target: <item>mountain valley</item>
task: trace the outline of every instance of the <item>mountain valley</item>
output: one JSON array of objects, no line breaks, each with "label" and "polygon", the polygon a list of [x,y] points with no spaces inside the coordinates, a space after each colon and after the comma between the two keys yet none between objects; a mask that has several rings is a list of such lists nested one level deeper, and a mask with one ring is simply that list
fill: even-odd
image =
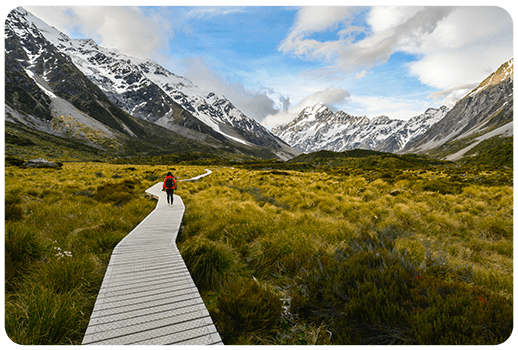
[{"label": "mountain valley", "polygon": [[44,155],[43,137],[34,138],[26,134],[28,130],[67,139],[84,146],[82,155],[68,151],[50,152],[49,156],[73,154],[72,159],[106,159],[162,156],[166,154],[183,154],[191,160],[196,152],[201,157],[241,160],[260,158],[286,161],[300,154],[324,150],[338,152],[359,149],[393,153],[418,153],[449,160],[465,159],[513,141],[513,58],[507,62],[452,107],[429,108],[423,113],[408,120],[392,119],[384,115],[373,118],[351,115],[343,111],[334,112],[321,103],[305,107],[293,121],[269,130],[252,118],[243,114],[231,101],[216,92],[203,89],[187,79],[170,72],[155,62],[125,55],[114,49],[103,48],[90,39],[72,39],[20,7],[9,13],[6,23],[5,55],[6,59],[5,79],[6,153],[15,156]]}]

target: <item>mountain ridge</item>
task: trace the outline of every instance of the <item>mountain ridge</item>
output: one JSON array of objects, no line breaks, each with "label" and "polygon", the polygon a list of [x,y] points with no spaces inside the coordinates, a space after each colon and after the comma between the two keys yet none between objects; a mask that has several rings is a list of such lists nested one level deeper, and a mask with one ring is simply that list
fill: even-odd
[{"label": "mountain ridge", "polygon": [[[370,150],[402,154],[409,153],[426,154],[448,160],[457,160],[463,157],[476,155],[472,150],[492,138],[504,138],[513,136],[513,83],[514,59],[511,58],[485,79],[474,89],[461,99],[450,109],[444,106],[437,108],[429,108],[424,113],[405,121],[390,118],[382,115],[371,119],[365,116],[352,116],[342,111],[334,113],[321,103],[306,107],[290,122],[273,128],[272,132],[304,153],[326,150],[340,152],[356,149]],[[507,141],[490,142],[495,146]]]},{"label": "mountain ridge", "polygon": [[273,128],[272,132],[304,153],[325,150],[340,152],[357,148],[389,152],[395,152],[400,150],[410,141],[420,136],[432,125],[442,118],[449,109],[444,106],[437,109],[431,107],[424,113],[412,118],[407,121],[395,119],[391,119],[387,116],[382,115],[371,119],[365,116],[353,116],[343,111],[333,112],[322,104],[316,104],[305,108],[291,122]]},{"label": "mountain ridge", "polygon": [[[241,154],[262,157],[287,159],[298,153],[250,118],[242,115],[230,119],[242,129],[237,128],[227,120],[219,119],[212,125],[207,125],[188,110],[195,110],[199,115],[204,107],[215,109],[207,104],[198,103],[197,108],[181,106],[155,82],[147,78],[144,74],[166,77],[167,84],[176,79],[179,86],[185,87],[192,83],[169,72],[153,61],[133,58],[136,64],[115,49],[102,49],[91,39],[72,39],[45,23],[22,8],[17,8],[8,15],[6,22],[5,54],[6,60],[6,119],[15,125],[21,123],[58,136],[74,137],[95,147],[105,150],[108,143],[121,146],[126,142],[134,143],[134,138],[145,138],[158,133],[165,139],[149,140],[162,145],[152,148],[166,153],[168,144],[185,144],[187,149],[192,149],[191,145],[198,144],[201,149],[213,148],[215,152],[222,148]],[[222,111],[230,113],[237,109],[227,100],[212,94],[212,102]],[[93,74],[100,72],[100,62],[109,66],[108,74]],[[165,133],[157,128],[165,128],[171,132]],[[84,56],[77,56],[81,49]],[[136,89],[128,89],[129,84]],[[114,54],[118,59],[109,56]]]},{"label": "mountain ridge", "polygon": [[481,142],[492,137],[511,137],[513,133],[513,73],[514,59],[511,58],[485,79],[473,90],[455,104],[444,119],[435,124],[428,132],[421,137],[408,143],[402,151],[404,153],[425,153],[446,158],[452,160],[456,160],[462,157],[467,152]]},{"label": "mountain ridge", "polygon": [[192,120],[178,119],[178,114],[174,114],[177,108],[182,108],[217,133],[232,141],[247,145],[257,145],[270,148],[286,159],[286,154],[296,152],[256,121],[244,114],[222,95],[200,88],[189,80],[170,72],[155,61],[128,56],[115,49],[107,49],[100,46],[91,39],[71,39],[67,35],[47,26],[42,34],[62,52],[67,54],[78,68],[96,85],[102,90],[111,101],[130,114],[145,120],[151,121],[167,128],[175,128],[175,123],[195,130],[204,128]]},{"label": "mountain ridge", "polygon": [[[223,149],[239,154],[286,160],[303,152],[312,152],[326,149],[338,152],[355,149],[363,149],[394,153],[422,153],[453,160],[468,155],[480,144],[491,138],[513,136],[513,58],[503,64],[450,109],[446,107],[430,108],[423,113],[408,120],[393,119],[383,115],[372,118],[351,115],[343,111],[334,112],[322,104],[305,107],[291,122],[276,127],[269,131],[252,118],[245,115],[230,101],[218,93],[202,89],[189,80],[174,74],[152,60],[127,56],[114,49],[103,48],[91,39],[72,39],[21,8],[17,8],[8,15],[5,34],[5,112],[11,128],[20,123],[55,135],[75,138],[97,148],[106,150],[121,149],[128,143],[136,144],[136,138],[156,151],[167,152],[167,145],[185,143],[187,148],[208,147],[214,150]],[[153,135],[161,135],[159,139],[153,140]]]}]

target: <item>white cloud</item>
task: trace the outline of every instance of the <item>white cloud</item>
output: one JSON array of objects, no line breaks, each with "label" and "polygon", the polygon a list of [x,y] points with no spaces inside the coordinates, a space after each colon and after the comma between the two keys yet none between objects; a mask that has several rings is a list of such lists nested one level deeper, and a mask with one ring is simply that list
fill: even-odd
[{"label": "white cloud", "polygon": [[294,107],[299,112],[304,108],[308,106],[312,106],[318,103],[324,104],[331,109],[336,109],[337,106],[347,103],[350,97],[350,93],[346,90],[341,88],[328,88],[330,89],[321,90],[314,93],[310,95],[305,98]]},{"label": "white cloud", "polygon": [[334,27],[339,23],[344,21],[352,14],[353,8],[340,6],[336,7],[331,6],[319,7],[307,6],[309,7],[303,7],[298,11],[294,26],[291,30],[290,36],[295,37],[302,34],[309,33],[320,32]]},{"label": "white cloud", "polygon": [[410,71],[415,76],[423,83],[436,88],[446,90],[450,93],[457,88],[463,90],[466,84],[474,85],[479,83],[498,68],[502,64],[513,56],[512,20],[506,11],[498,7],[460,7],[443,20],[434,32],[424,38],[421,46],[408,51],[423,55],[422,59],[409,65]]},{"label": "white cloud", "polygon": [[[433,31],[441,20],[451,12],[454,8],[446,7],[416,8],[402,7],[373,7],[367,20],[371,28],[361,28],[356,25],[352,25],[353,17],[362,11],[362,8],[342,8],[337,9],[329,7],[319,11],[318,20],[313,19],[310,15],[313,8],[302,8],[299,12],[295,25],[288,36],[279,47],[280,51],[312,59],[319,59],[333,62],[335,67],[348,73],[363,69],[368,69],[378,64],[386,62],[395,51],[401,50],[407,46],[413,47],[419,45],[425,36]],[[338,22],[347,27],[337,33],[337,40],[321,42],[308,37],[313,33],[335,28]],[[325,15],[329,16],[329,24],[325,25]],[[358,41],[359,34],[366,36]]]},{"label": "white cloud", "polygon": [[[336,29],[338,25],[349,21],[355,11],[355,8],[347,7],[302,7],[298,12],[296,18],[295,23],[286,39],[282,41],[279,47],[279,51],[286,53],[313,59],[320,59],[327,60],[334,59],[339,48],[341,41],[334,41],[320,42],[316,40],[306,38],[312,34],[326,31],[332,29]],[[356,32],[352,30],[350,31],[341,31],[342,36]]]},{"label": "white cloud", "polygon": [[368,16],[367,20],[372,29],[374,33],[382,32],[391,29],[395,28],[403,24],[411,18],[416,15],[418,11],[422,10],[424,8],[415,6],[409,7],[387,6],[389,7],[376,7],[372,8]]},{"label": "white cloud", "polygon": [[432,93],[427,97],[431,98],[436,102],[440,101],[444,105],[450,108],[452,108],[457,101],[465,96],[476,87],[480,84],[476,83],[474,84],[469,84],[458,86],[448,89]]},{"label": "white cloud", "polygon": [[[421,7],[407,6],[401,7],[372,7],[366,17],[367,26],[360,28],[351,21],[361,10],[325,8],[316,11],[312,8],[302,8],[299,12],[294,26],[279,48],[280,52],[331,64],[319,70],[319,74],[335,75],[356,72],[358,79],[362,77],[369,68],[385,63],[396,51],[414,54],[419,58],[408,66],[408,74],[414,75],[424,84],[437,89],[452,89],[479,82],[513,56],[513,34],[512,19],[506,11],[498,7]],[[336,40],[320,41],[310,38],[313,33],[336,30],[338,24],[346,27],[336,33]],[[452,101],[458,94],[447,94]],[[310,16],[312,9],[316,15],[314,19]]]},{"label": "white cloud", "polygon": [[158,13],[146,17],[138,7],[84,6],[58,7],[28,7],[28,10],[51,25],[66,33],[79,31],[87,37],[95,40],[99,45],[109,48],[115,48],[124,53],[135,57],[146,58],[154,57],[173,34],[173,30],[171,24],[160,17]]},{"label": "white cloud", "polygon": [[185,14],[187,18],[200,18],[204,19],[228,15],[228,14],[241,13],[245,11],[245,8],[239,7],[232,7],[217,6],[213,7],[195,7]]}]

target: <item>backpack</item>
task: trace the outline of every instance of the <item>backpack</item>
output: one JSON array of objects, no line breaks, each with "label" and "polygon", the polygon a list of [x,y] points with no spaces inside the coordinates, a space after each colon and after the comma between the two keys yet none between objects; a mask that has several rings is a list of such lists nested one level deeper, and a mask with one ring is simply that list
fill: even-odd
[{"label": "backpack", "polygon": [[170,178],[166,178],[165,185],[166,188],[172,189],[174,188],[173,179],[172,177],[168,177]]}]

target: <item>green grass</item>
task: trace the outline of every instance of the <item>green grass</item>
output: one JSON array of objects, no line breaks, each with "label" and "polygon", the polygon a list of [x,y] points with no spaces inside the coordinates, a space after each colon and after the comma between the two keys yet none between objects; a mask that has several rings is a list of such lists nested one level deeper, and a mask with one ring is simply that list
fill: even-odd
[{"label": "green grass", "polygon": [[[507,340],[512,329],[513,275],[513,206],[512,169],[481,169],[449,164],[435,166],[390,168],[342,165],[338,167],[256,161],[235,167],[211,166],[213,174],[196,182],[180,182],[177,193],[183,198],[186,210],[178,241],[179,248],[224,342],[229,344],[497,344]],[[180,180],[204,173],[204,167],[93,163],[64,163],[63,169],[27,169],[8,164],[5,169],[6,333],[18,344],[80,344],[113,247],[154,208],[155,203],[144,196],[144,190],[160,180],[171,169]]]},{"label": "green grass", "polygon": [[[328,168],[318,171],[232,169],[228,168],[213,169],[212,175],[197,183],[185,184],[178,192],[184,199],[187,208],[179,244],[182,253],[197,241],[211,241],[225,252],[220,261],[232,261],[232,284],[254,283],[276,294],[285,307],[268,329],[232,326],[228,304],[241,305],[241,297],[229,295],[219,284],[208,285],[202,281],[212,273],[194,278],[225,342],[231,344],[495,344],[506,341],[512,330],[513,203],[512,170],[477,171],[447,165],[428,169]],[[240,325],[259,321],[262,313],[244,312],[250,320],[239,319]],[[213,265],[214,254],[197,256],[196,265],[205,258],[207,264]],[[246,299],[249,306],[261,303],[249,294]]]},{"label": "green grass", "polygon": [[179,177],[187,178],[203,173],[202,168],[192,167],[150,166],[132,166],[101,163],[64,163],[63,169],[33,169],[7,165],[5,169],[5,309],[5,325],[7,335],[17,344],[81,344],[112,250],[118,242],[155,208],[156,203],[144,196],[144,190],[161,180],[170,169]]}]

